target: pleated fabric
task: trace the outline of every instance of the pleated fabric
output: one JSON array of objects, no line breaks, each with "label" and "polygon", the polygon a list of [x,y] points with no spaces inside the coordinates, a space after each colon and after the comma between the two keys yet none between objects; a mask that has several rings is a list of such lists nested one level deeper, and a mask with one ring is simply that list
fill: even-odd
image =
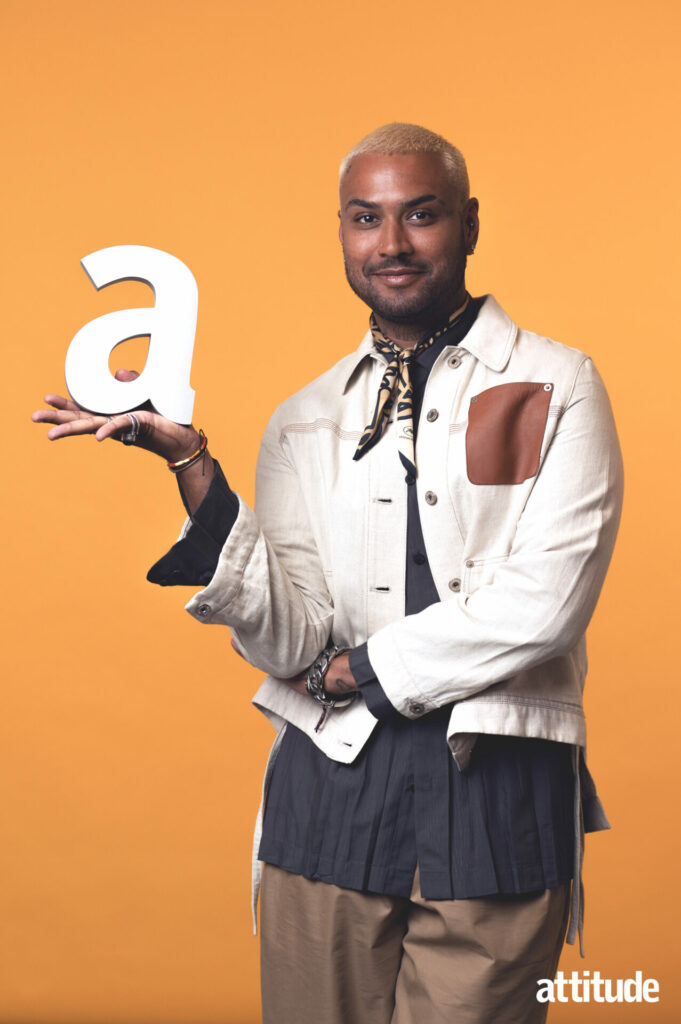
[{"label": "pleated fabric", "polygon": [[422,894],[427,899],[467,898],[502,893],[529,893],[561,885],[572,878],[572,799],[574,786],[570,747],[549,741],[497,736],[479,736],[468,771],[460,773],[446,745],[447,707],[415,721],[398,717],[379,723],[371,744],[350,766],[328,760],[300,730],[288,725],[268,796],[259,858],[289,871],[347,888],[407,897],[419,862]]}]

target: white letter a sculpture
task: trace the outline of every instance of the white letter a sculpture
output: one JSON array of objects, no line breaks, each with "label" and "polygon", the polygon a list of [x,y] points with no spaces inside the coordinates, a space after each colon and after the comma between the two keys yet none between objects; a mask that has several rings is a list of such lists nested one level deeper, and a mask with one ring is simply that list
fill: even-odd
[{"label": "white letter a sculpture", "polygon": [[[198,291],[195,279],[187,266],[171,254],[147,246],[123,245],[98,250],[82,259],[80,263],[97,289],[124,280],[136,279],[148,284],[155,293],[155,306],[118,310],[94,319],[79,330],[68,348],[65,367],[66,384],[73,400],[89,411],[104,414],[115,414],[135,408],[149,401],[160,415],[179,423],[190,424],[195,394],[189,383],[198,308]],[[113,349],[125,340],[140,336],[150,336],[147,363],[137,379],[129,382],[117,381],[109,371],[109,358]]]}]

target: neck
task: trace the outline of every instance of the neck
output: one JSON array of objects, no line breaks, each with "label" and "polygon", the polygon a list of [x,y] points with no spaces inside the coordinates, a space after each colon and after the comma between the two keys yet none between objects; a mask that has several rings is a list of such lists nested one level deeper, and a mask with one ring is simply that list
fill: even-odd
[{"label": "neck", "polygon": [[394,343],[398,347],[406,349],[414,348],[421,339],[439,328],[455,313],[462,310],[466,303],[468,295],[463,285],[457,293],[454,300],[442,308],[434,307],[417,320],[407,322],[391,320],[374,312],[375,320],[384,336]]}]

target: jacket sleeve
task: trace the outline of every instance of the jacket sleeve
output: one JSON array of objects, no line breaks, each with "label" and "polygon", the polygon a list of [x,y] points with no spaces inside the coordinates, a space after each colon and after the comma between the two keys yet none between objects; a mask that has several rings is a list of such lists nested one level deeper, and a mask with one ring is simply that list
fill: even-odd
[{"label": "jacket sleeve", "polygon": [[178,488],[188,516],[187,524],[180,539],[150,569],[146,576],[149,582],[163,586],[185,585],[206,586],[212,578],[216,568],[221,550],[238,515],[238,498],[231,490],[217,461],[215,461],[215,473],[208,490],[196,511],[191,513],[182,488],[181,477],[177,476]]},{"label": "jacket sleeve", "polygon": [[239,497],[238,514],[222,550],[211,582],[186,605],[186,610],[201,622],[230,626],[237,650],[253,665],[274,677],[289,678],[308,668],[326,644],[332,630],[333,608],[297,474],[280,440],[276,413],[265,430],[257,463],[255,512]]},{"label": "jacket sleeve", "polygon": [[368,656],[368,645],[364,643],[354,648],[349,655],[349,667],[367,706],[372,715],[379,720],[396,715],[396,710],[386,695],[376,676]]},{"label": "jacket sleeve", "polygon": [[368,641],[369,659],[390,701],[403,715],[413,718],[440,706],[472,696],[492,685],[571,650],[581,638],[592,615],[612,553],[620,515],[622,495],[622,465],[615,427],[605,388],[592,362],[585,358],[577,372],[571,394],[562,413],[521,516],[508,558],[499,564],[491,580],[468,595],[459,594],[378,630]]}]

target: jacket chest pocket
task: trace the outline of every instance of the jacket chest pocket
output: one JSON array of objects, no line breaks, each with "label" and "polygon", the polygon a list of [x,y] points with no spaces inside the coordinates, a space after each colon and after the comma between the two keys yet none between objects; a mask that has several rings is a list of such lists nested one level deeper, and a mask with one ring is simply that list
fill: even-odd
[{"label": "jacket chest pocket", "polygon": [[471,398],[466,436],[466,459],[468,479],[473,485],[519,484],[537,473],[553,387],[551,383],[533,382],[510,382],[490,388]]}]

